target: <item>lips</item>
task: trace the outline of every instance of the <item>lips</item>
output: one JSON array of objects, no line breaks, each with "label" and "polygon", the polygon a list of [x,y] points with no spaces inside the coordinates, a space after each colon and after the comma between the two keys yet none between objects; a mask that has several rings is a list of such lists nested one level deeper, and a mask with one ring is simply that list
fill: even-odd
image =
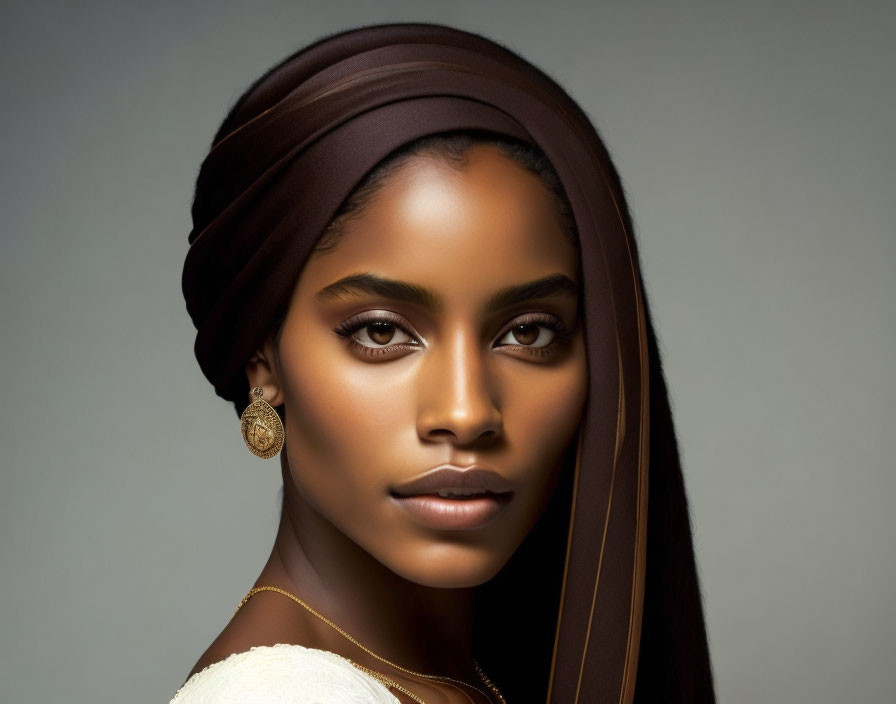
[{"label": "lips", "polygon": [[514,491],[513,484],[494,471],[478,465],[462,468],[452,465],[446,464],[435,468],[412,480],[396,487],[392,491],[393,495],[410,496],[446,492],[467,494],[489,492],[493,494],[502,494]]},{"label": "lips", "polygon": [[470,530],[484,527],[502,513],[513,496],[513,484],[494,471],[475,465],[463,469],[452,465],[441,465],[410,481],[394,488],[391,492],[394,501],[410,514],[413,519],[426,527],[441,530]]}]

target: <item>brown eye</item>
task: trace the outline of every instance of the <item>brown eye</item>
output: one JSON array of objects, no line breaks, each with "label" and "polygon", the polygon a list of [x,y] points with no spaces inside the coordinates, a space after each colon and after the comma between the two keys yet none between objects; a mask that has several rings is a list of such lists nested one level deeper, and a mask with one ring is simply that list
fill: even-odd
[{"label": "brown eye", "polygon": [[539,331],[539,326],[531,324],[521,324],[512,329],[512,333],[515,339],[522,344],[526,345],[530,345],[535,342],[538,337]]},{"label": "brown eye", "polygon": [[403,356],[411,351],[423,349],[421,342],[415,335],[410,332],[411,325],[394,313],[387,311],[363,312],[345,321],[334,328],[334,332],[348,343],[349,349],[373,361],[385,361]]},{"label": "brown eye", "polygon": [[377,344],[384,345],[389,343],[395,335],[396,326],[387,322],[380,321],[371,323],[367,326],[369,338]]},{"label": "brown eye", "polygon": [[510,328],[498,342],[503,345],[516,346],[539,349],[546,348],[552,344],[557,336],[557,332],[553,327],[554,323],[546,321],[542,323],[519,323]]},{"label": "brown eye", "polygon": [[372,349],[385,349],[410,344],[416,344],[416,340],[401,325],[386,318],[364,318],[351,322],[345,323],[334,331],[344,337],[349,337],[355,343],[365,348]]}]

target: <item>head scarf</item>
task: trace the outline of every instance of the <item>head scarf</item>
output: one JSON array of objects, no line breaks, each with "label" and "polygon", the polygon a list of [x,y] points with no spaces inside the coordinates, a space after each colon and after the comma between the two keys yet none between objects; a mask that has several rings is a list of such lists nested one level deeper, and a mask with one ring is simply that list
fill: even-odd
[{"label": "head scarf", "polygon": [[244,365],[283,312],[312,247],[346,197],[369,170],[398,147],[428,134],[465,129],[493,131],[539,146],[555,167],[572,208],[580,241],[583,288],[583,321],[589,369],[588,395],[574,466],[548,512],[503,572],[483,589],[479,660],[512,702],[547,701],[553,704],[713,700],[708,657],[685,501],[665,390],[643,294],[634,241],[619,179],[605,148],[584,112],[553,79],[508,49],[477,34],[435,24],[401,23],[361,27],[321,39],[272,68],[243,95],[220,129],[198,175],[183,283],[187,307],[198,332],[194,348],[201,367],[218,394],[243,408],[249,400]]}]

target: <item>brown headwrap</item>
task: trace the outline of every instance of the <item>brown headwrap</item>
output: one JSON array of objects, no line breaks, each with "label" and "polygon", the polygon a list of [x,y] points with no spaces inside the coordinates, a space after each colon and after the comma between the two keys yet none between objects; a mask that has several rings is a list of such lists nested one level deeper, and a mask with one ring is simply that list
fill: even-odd
[{"label": "brown headwrap", "polygon": [[[532,584],[500,582],[519,594],[502,600],[520,611],[502,622],[506,632],[490,635],[489,642],[505,641],[507,651],[482,656],[481,662],[510,696],[514,679],[530,686],[522,700],[558,703],[633,702],[638,678],[638,701],[643,701],[641,681],[659,676],[665,689],[693,679],[697,685],[662,700],[710,701],[711,685],[683,491],[659,499],[682,513],[671,536],[682,559],[686,596],[670,606],[683,612],[656,616],[658,633],[668,634],[668,623],[679,622],[695,634],[692,657],[668,652],[682,644],[666,635],[653,638],[653,656],[662,670],[638,673],[647,554],[648,462],[651,412],[648,380],[661,379],[645,308],[635,250],[620,183],[605,148],[585,114],[557,83],[514,53],[478,35],[432,24],[387,24],[351,30],[318,41],[272,69],[248,90],[221,128],[198,176],[183,284],[188,310],[198,330],[195,349],[201,367],[219,394],[241,406],[249,401],[244,365],[283,312],[309,252],[345,198],[368,171],[395,149],[423,135],[460,129],[481,129],[508,135],[539,146],[554,165],[573,209],[581,247],[585,336],[589,367],[589,387],[578,455],[563,516],[566,551],[556,578],[558,603],[531,603]],[[540,611],[549,615],[552,643],[527,642],[529,615]],[[527,675],[526,652],[547,655]],[[691,662],[686,671],[670,675],[664,662]],[[530,580],[544,580],[539,565],[528,565]],[[546,689],[536,696],[531,686],[537,675]],[[667,470],[679,478],[676,455]],[[660,686],[648,684],[642,690],[660,694]]]}]

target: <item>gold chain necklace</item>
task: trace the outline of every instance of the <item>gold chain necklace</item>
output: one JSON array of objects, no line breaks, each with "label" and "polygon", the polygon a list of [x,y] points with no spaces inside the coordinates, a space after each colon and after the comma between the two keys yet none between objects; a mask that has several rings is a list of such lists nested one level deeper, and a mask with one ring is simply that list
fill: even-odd
[{"label": "gold chain necklace", "polygon": [[[234,612],[234,616],[254,594],[264,591],[271,591],[284,595],[300,605],[374,658],[398,670],[414,676],[426,679],[464,685],[473,689],[489,699],[487,695],[478,688],[460,680],[444,676],[429,675],[413,671],[400,666],[380,656],[360,643],[343,629],[321,614],[305,602],[294,595],[278,587],[272,586],[253,587],[241,601]],[[426,704],[421,698],[393,680],[380,673],[365,667],[347,658],[343,658],[355,667],[365,672],[387,686],[392,687],[403,693],[419,704]],[[473,662],[477,673],[485,685],[497,698],[500,704],[507,704],[506,700],[497,688],[486,675],[475,658]]]}]

